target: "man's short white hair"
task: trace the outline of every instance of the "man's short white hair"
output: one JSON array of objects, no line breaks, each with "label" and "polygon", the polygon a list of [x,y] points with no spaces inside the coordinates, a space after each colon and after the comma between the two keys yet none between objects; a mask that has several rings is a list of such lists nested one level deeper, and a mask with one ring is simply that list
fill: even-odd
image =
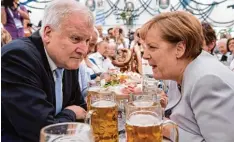
[{"label": "man's short white hair", "polygon": [[60,28],[60,26],[63,20],[66,20],[66,17],[70,15],[70,14],[74,12],[78,12],[83,16],[85,16],[85,21],[88,25],[92,26],[94,22],[94,19],[91,11],[84,5],[75,0],[54,0],[48,4],[45,9],[42,21],[42,25],[40,31],[41,35],[42,34],[45,26],[48,25],[49,25],[54,28]]},{"label": "man's short white hair", "polygon": [[110,39],[109,42],[109,47],[115,47],[113,48],[117,49],[117,45],[113,39]]},{"label": "man's short white hair", "polygon": [[227,42],[227,39],[226,38],[222,38],[222,39],[217,40],[216,44],[217,44],[218,47],[221,43],[222,44],[226,46]]}]

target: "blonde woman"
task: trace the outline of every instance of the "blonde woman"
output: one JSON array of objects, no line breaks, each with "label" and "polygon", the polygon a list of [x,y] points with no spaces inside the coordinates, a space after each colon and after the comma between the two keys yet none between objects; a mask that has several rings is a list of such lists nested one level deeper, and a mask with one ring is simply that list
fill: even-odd
[{"label": "blonde woman", "polygon": [[234,76],[233,72],[223,65],[214,57],[210,54],[202,49],[204,41],[204,38],[201,24],[197,18],[188,12],[177,11],[173,12],[167,12],[159,14],[143,25],[140,31],[140,36],[144,41],[147,46],[145,48],[143,57],[149,61],[149,63],[152,67],[154,79],[173,80],[177,82],[180,94],[173,100],[173,110],[170,119],[171,119],[178,124],[179,132],[179,142],[232,142],[234,138],[234,120],[233,122],[234,112],[233,110],[234,106]]},{"label": "blonde woman", "polygon": [[12,38],[8,31],[6,30],[7,29],[1,28],[1,46],[2,46],[8,43],[12,40]]}]

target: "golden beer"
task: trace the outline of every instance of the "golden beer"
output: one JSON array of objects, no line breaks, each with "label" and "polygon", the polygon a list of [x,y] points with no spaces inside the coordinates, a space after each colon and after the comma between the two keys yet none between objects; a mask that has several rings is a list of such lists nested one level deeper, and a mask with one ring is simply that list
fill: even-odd
[{"label": "golden beer", "polygon": [[91,105],[91,109],[94,111],[91,117],[91,126],[92,124],[95,140],[95,142],[118,142],[118,108],[116,103],[111,101],[105,100],[101,100],[96,102],[95,102]]},{"label": "golden beer", "polygon": [[162,130],[161,121],[156,115],[152,113],[147,113],[137,112],[130,115],[130,116],[128,120],[126,120],[126,132],[127,142],[162,142],[162,138],[163,138],[162,134]]}]

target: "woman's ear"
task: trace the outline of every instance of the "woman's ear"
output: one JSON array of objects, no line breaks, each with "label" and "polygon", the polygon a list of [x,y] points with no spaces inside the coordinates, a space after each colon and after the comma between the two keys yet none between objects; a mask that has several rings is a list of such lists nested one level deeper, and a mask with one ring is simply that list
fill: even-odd
[{"label": "woman's ear", "polygon": [[176,58],[182,58],[185,53],[186,47],[186,45],[184,41],[181,41],[177,43],[176,48]]}]

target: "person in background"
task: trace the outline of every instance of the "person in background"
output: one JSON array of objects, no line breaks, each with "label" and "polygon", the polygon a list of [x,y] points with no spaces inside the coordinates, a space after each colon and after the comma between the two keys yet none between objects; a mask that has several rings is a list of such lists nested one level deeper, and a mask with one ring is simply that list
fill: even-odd
[{"label": "person in background", "polygon": [[2,64],[1,69],[2,76],[1,81],[2,88],[1,89],[1,126],[1,141],[11,141],[20,142],[24,141],[31,142],[38,142],[41,128],[48,125],[65,122],[75,122],[80,119],[84,119],[86,115],[86,110],[87,106],[80,92],[78,80],[78,68],[88,50],[88,45],[94,25],[94,21],[92,13],[89,11],[87,7],[74,0],[54,0],[49,3],[45,9],[40,31],[35,32],[32,36],[14,40],[2,48],[1,57]]},{"label": "person in background", "polygon": [[99,35],[98,39],[99,37],[102,41],[104,37],[103,34],[103,29],[101,25],[97,25],[96,28],[99,34]]},{"label": "person in background", "polygon": [[117,53],[116,55],[117,50],[117,46],[115,42],[111,40],[108,44],[108,56],[111,61],[115,60]]},{"label": "person in background", "polygon": [[85,60],[84,60],[80,63],[79,67],[78,76],[81,94],[82,94],[83,98],[85,98],[87,94],[88,84],[88,83],[91,79],[90,80],[90,76],[87,70],[87,65],[85,64]]},{"label": "person in background", "polygon": [[126,48],[127,48],[126,40],[124,36],[123,29],[119,27],[117,27],[114,29],[114,33],[115,39],[114,39],[117,45],[117,49]]},{"label": "person in background", "polygon": [[231,52],[232,60],[230,64],[230,68],[233,72],[234,70],[234,38],[229,38],[227,42],[227,47],[230,52]]},{"label": "person in background", "polygon": [[114,39],[115,39],[114,35],[113,31],[114,33],[113,29],[114,30],[113,28],[109,28],[107,31],[109,39],[109,40]]},{"label": "person in background", "polygon": [[233,72],[223,65],[212,55],[202,49],[204,42],[204,38],[201,24],[197,18],[188,12],[182,11],[176,11],[172,12],[167,12],[157,15],[141,27],[140,36],[144,41],[146,45],[143,57],[149,61],[149,63],[152,67],[154,79],[173,80],[177,82],[180,94],[175,98],[173,103],[174,105],[170,118],[178,125],[179,132],[179,142],[232,142],[234,138],[234,122],[232,119],[234,116],[234,76]]},{"label": "person in background", "polygon": [[[142,74],[142,57],[144,49],[143,48],[142,42],[143,42],[140,37],[139,32],[140,29],[137,29],[134,34],[134,40],[131,44],[130,48],[132,53],[132,58],[133,56],[131,63],[129,64],[133,64],[131,66],[132,70],[133,70],[141,74]],[[136,64],[135,69],[134,68],[134,64]]]},{"label": "person in background", "polygon": [[217,46],[221,54],[221,58],[219,59],[224,65],[229,66],[231,62],[232,58],[232,54],[231,56],[228,46],[227,48],[227,40],[228,39],[224,38],[217,41]]},{"label": "person in background", "polygon": [[[92,34],[91,39],[89,43],[88,50],[87,54],[85,58],[81,63],[79,67],[79,83],[81,91],[83,97],[86,98],[87,94],[87,90],[89,86],[88,87],[89,82],[91,79],[95,79],[99,74],[100,76],[99,70],[96,66],[92,64],[90,60],[88,59],[88,55],[93,53],[95,52],[95,48],[97,41],[98,36],[98,32],[96,28],[94,26],[94,30]],[[97,73],[93,72],[96,71]]]},{"label": "person in background", "polygon": [[24,37],[28,37],[31,36],[32,32],[32,22],[31,24],[30,20],[24,20]]},{"label": "person in background", "polygon": [[217,37],[216,39],[216,34],[214,30],[209,23],[203,22],[202,23],[202,27],[204,38],[205,38],[204,42],[205,42],[203,46],[203,50],[207,51],[208,52],[213,55],[213,51],[216,45],[216,41]]},{"label": "person in background", "polygon": [[89,60],[91,60],[93,65],[96,65],[100,70],[100,72],[106,72],[110,69],[114,69],[114,67],[109,58],[107,58],[108,56],[108,43],[106,41],[102,41],[98,43],[97,44],[97,52],[94,53],[88,56]]},{"label": "person in background", "polygon": [[12,38],[8,31],[6,30],[2,27],[1,28],[1,47],[4,47],[2,46],[8,43],[12,40]]},{"label": "person in background", "polygon": [[90,55],[96,52],[97,52],[97,43],[99,38],[100,40],[98,30],[97,31],[96,27],[94,27],[94,32],[92,34],[91,39],[89,43],[89,46],[87,56],[85,58],[85,63],[87,67],[86,70],[87,68],[87,73],[86,71],[89,81],[90,79],[92,80],[94,79],[101,74],[102,70],[99,69],[96,65],[92,63],[92,61],[88,58],[89,56]]},{"label": "person in background", "polygon": [[232,59],[234,59],[234,38],[229,38],[227,41],[227,47],[228,51],[232,52],[230,54],[232,55]]},{"label": "person in background", "polygon": [[4,27],[10,34],[13,40],[22,37],[24,37],[24,22],[23,24],[24,19],[29,20],[29,16],[25,7],[21,5],[19,5],[19,0],[4,0],[2,1],[1,14],[1,21]]}]

